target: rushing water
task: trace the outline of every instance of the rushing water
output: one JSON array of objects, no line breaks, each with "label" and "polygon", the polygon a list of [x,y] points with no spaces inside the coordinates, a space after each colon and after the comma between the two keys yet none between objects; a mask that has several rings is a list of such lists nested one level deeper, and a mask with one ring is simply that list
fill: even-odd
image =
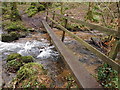
[{"label": "rushing water", "polygon": [[[57,66],[55,63],[59,61],[59,57],[60,57],[58,53],[54,48],[54,46],[49,46],[49,42],[48,44],[47,41],[45,39],[41,39],[41,41],[33,40],[32,40],[25,42],[13,42],[9,43],[3,42],[0,41],[0,55],[1,59],[0,57],[1,60],[0,61],[3,61],[3,72],[2,70],[3,74],[2,72],[3,77],[3,81],[6,87],[9,86],[8,81],[9,83],[12,79],[13,77],[14,79],[15,75],[14,73],[7,72],[4,68],[4,66],[6,62],[4,60],[7,56],[8,55],[12,53],[18,53],[22,55],[22,56],[26,56],[30,55],[34,57],[35,58],[35,62],[40,63],[38,64],[43,64],[44,68],[48,69],[50,75],[52,72],[55,75],[57,71],[56,70],[56,69],[59,70],[56,68]],[[55,72],[53,72],[54,70]]]},{"label": "rushing water", "polygon": [[5,56],[11,53],[18,53],[24,56],[32,55],[35,59],[36,58],[42,59],[40,58],[44,59],[56,56],[60,55],[55,51],[53,50],[54,46],[49,46],[49,44],[41,41],[32,40],[34,41],[28,41],[24,43],[14,43],[16,42],[9,43],[1,42],[0,40],[0,53],[2,53],[2,57],[5,58]]}]

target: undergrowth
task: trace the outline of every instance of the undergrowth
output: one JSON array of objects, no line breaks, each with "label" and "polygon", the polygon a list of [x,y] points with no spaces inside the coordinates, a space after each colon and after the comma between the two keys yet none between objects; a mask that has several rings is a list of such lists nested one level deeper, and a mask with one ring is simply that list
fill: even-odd
[{"label": "undergrowth", "polygon": [[101,84],[103,87],[108,88],[118,88],[118,72],[117,71],[112,69],[109,65],[105,63],[106,64],[102,64],[104,65],[98,68],[98,80]]}]

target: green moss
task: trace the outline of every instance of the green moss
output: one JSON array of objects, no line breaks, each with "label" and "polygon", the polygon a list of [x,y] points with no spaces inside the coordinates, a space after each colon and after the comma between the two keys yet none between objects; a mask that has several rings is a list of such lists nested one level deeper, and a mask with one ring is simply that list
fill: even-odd
[{"label": "green moss", "polygon": [[2,16],[4,17],[2,18],[6,19],[10,19],[10,15],[6,15],[8,14]]},{"label": "green moss", "polygon": [[8,56],[6,60],[7,62],[15,59],[19,59],[23,62],[26,63],[35,61],[33,60],[35,59],[31,56],[21,56],[21,55],[17,53],[15,53],[8,55]]},{"label": "green moss", "polygon": [[35,59],[31,56],[22,56],[22,60],[24,63],[33,62],[34,60]]},{"label": "green moss", "polygon": [[27,31],[27,29],[20,23],[22,22],[10,22],[5,28],[5,30],[9,31],[8,32],[21,30],[23,31]]},{"label": "green moss", "polygon": [[3,42],[8,42],[13,40],[10,35],[11,34],[3,34],[1,35],[2,41]]},{"label": "green moss", "polygon": [[[26,64],[20,68],[20,69],[17,74],[17,78],[22,80],[23,79],[31,77],[31,75],[33,75],[42,70],[42,65],[35,63],[30,63]],[[34,67],[35,65],[36,69]],[[38,72],[38,70],[39,70],[39,71]]]},{"label": "green moss", "polygon": [[12,72],[16,72],[22,65],[22,64],[23,63],[18,60],[10,60],[12,61],[8,61],[7,64],[7,69]]},{"label": "green moss", "polygon": [[10,17],[11,21],[13,21],[21,20],[21,17],[17,8],[17,3],[15,2],[10,2],[11,7],[11,11],[10,15],[11,19]]},{"label": "green moss", "polygon": [[44,10],[45,10],[45,6],[41,4],[40,4],[37,6],[38,12]]},{"label": "green moss", "polygon": [[17,74],[17,78],[22,80],[23,79],[28,78],[35,73],[35,71],[25,66],[21,67]]},{"label": "green moss", "polygon": [[31,17],[37,13],[37,12],[45,10],[45,6],[41,4],[35,3],[31,4],[31,5],[26,11],[26,12],[28,15],[28,17]]},{"label": "green moss", "polygon": [[28,15],[28,17],[31,17],[37,13],[38,11],[36,7],[37,6],[31,5],[26,11],[26,12]]},{"label": "green moss", "polygon": [[[34,58],[31,56],[21,56],[21,55],[17,53],[13,53],[9,55],[8,55],[6,60],[7,62],[7,69],[8,67],[9,71],[14,70],[14,71],[18,70],[21,65],[22,64],[32,62],[34,61]],[[32,65],[36,65],[33,63],[31,63],[28,65],[24,67],[31,68]],[[39,67],[42,68],[42,66]],[[25,68],[25,70],[26,70],[26,69]]]},{"label": "green moss", "polygon": [[6,60],[7,62],[18,58],[19,60],[21,57],[21,55],[17,53],[15,53],[8,55],[8,56]]},{"label": "green moss", "polygon": [[17,40],[20,36],[21,35],[17,32],[10,32],[10,36],[13,37],[13,40]]},{"label": "green moss", "polygon": [[38,8],[33,8],[35,9],[30,9],[28,12],[28,16],[31,17],[36,14],[38,10],[36,9]]},{"label": "green moss", "polygon": [[43,66],[41,64],[33,63],[30,63],[26,64],[24,66],[20,67],[19,71],[17,72],[17,76],[16,77],[11,83],[11,85],[15,85],[16,81],[17,83],[17,88],[37,88],[35,87],[39,88],[43,88],[50,87],[51,80],[50,79],[50,78],[43,73],[44,69],[43,71]]}]

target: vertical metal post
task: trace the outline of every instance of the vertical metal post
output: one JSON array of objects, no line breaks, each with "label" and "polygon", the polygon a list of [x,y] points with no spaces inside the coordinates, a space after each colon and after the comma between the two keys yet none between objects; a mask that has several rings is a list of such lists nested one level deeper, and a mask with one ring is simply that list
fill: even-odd
[{"label": "vertical metal post", "polygon": [[[65,18],[65,29],[67,27],[68,19]],[[65,31],[63,31],[62,40],[63,43],[65,36]],[[66,16],[68,16],[67,14]]]},{"label": "vertical metal post", "polygon": [[[52,19],[54,20],[55,18],[55,12],[54,10]],[[52,21],[51,28],[53,28],[53,24],[54,24]]]}]

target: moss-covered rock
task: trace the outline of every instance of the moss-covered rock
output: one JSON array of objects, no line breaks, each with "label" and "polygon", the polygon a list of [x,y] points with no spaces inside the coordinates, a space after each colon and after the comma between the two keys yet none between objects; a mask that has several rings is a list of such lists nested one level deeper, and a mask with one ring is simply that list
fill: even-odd
[{"label": "moss-covered rock", "polygon": [[29,63],[27,64],[26,64],[20,68],[18,72],[17,71],[17,76],[16,77],[11,83],[11,85],[15,85],[16,82],[17,84],[17,88],[43,88],[50,87],[51,81],[51,80],[44,72],[46,71],[42,68],[44,67],[40,64],[34,63]]},{"label": "moss-covered rock", "polygon": [[2,34],[2,41],[5,42],[9,42],[19,39],[20,36],[19,33],[15,32],[11,32],[8,34]]},{"label": "moss-covered rock", "polygon": [[8,61],[7,64],[7,69],[11,72],[17,72],[15,71],[19,70],[19,68],[23,65],[21,61],[17,60],[10,60],[12,61]]},{"label": "moss-covered rock", "polygon": [[7,62],[18,58],[19,60],[21,57],[21,55],[17,53],[13,53],[9,55],[8,56],[6,60]]},{"label": "moss-covered rock", "polygon": [[[41,69],[42,69],[42,65],[40,65],[36,63],[29,63],[24,65],[25,65],[20,68],[20,70],[18,71],[18,73],[17,73],[17,78],[25,79],[25,78],[29,78],[30,76],[38,72],[37,70],[38,70],[38,67],[40,69],[41,72]],[[37,69],[34,69],[34,67],[37,67]],[[22,78],[21,77],[22,77]]]},{"label": "moss-covered rock", "polygon": [[31,56],[22,56],[22,58],[21,58],[24,63],[33,62],[34,60],[35,59]]},{"label": "moss-covered rock", "polygon": [[5,28],[5,30],[7,30],[9,32],[14,31],[18,31],[22,30],[23,31],[27,31],[27,30],[23,25],[21,22],[12,22],[8,24]]},{"label": "moss-covered rock", "polygon": [[13,40],[17,40],[20,36],[21,35],[17,32],[10,32],[10,36],[13,37]]},{"label": "moss-covered rock", "polygon": [[2,41],[3,42],[8,42],[13,40],[10,35],[11,34],[3,34],[1,35]]},{"label": "moss-covered rock", "polygon": [[6,60],[7,62],[7,68],[10,72],[11,71],[13,70],[14,72],[18,70],[20,67],[21,66],[23,65],[21,64],[30,63],[28,62],[33,62],[34,60],[35,59],[31,56],[21,56],[21,55],[17,53],[13,53],[9,55],[8,55]]}]

